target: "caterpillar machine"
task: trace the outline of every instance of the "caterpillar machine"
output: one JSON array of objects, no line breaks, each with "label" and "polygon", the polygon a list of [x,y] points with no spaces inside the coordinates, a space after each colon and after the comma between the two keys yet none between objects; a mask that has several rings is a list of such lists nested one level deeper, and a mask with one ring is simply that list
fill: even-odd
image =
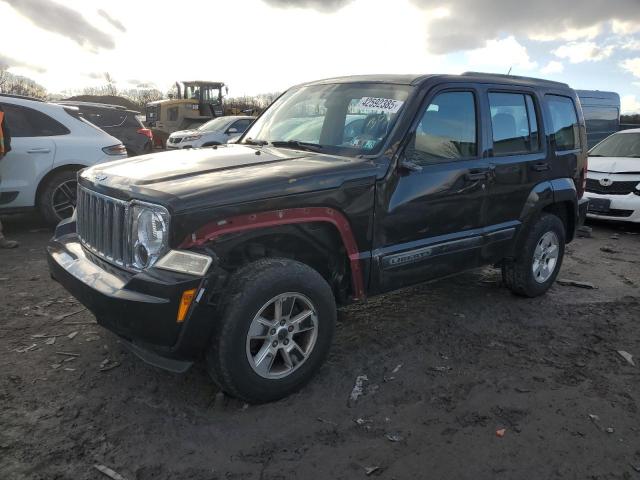
[{"label": "caterpillar machine", "polygon": [[152,130],[157,146],[165,147],[168,136],[175,131],[195,128],[213,118],[224,115],[223,96],[223,88],[228,94],[228,87],[222,82],[198,81],[178,81],[176,85],[176,95],[167,99],[150,102],[146,106],[146,124]]}]

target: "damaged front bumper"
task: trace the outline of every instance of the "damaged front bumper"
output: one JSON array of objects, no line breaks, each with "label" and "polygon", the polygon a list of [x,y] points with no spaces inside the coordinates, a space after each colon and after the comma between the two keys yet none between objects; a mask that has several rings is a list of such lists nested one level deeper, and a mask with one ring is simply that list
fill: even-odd
[{"label": "damaged front bumper", "polygon": [[[94,314],[99,324],[120,336],[131,350],[147,362],[171,371],[185,371],[195,359],[201,358],[209,343],[213,328],[214,307],[209,303],[210,293],[208,287],[213,283],[211,277],[200,277],[153,268],[137,273],[125,271],[98,258],[83,248],[75,231],[75,222],[68,221],[61,224],[47,247],[47,255],[51,276],[61,284],[90,311]],[[183,291],[196,289],[195,299],[191,304],[184,321],[178,323],[177,316]]]}]

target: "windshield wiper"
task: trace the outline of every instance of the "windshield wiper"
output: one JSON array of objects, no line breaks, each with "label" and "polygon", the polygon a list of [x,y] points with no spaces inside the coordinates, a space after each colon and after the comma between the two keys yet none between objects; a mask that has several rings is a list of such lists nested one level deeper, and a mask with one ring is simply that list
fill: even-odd
[{"label": "windshield wiper", "polygon": [[256,145],[261,146],[268,145],[269,142],[268,142],[264,140],[255,140],[251,138],[248,138],[244,139],[243,143],[251,145]]},{"label": "windshield wiper", "polygon": [[285,141],[272,141],[271,145],[275,147],[290,147],[308,151],[317,152],[321,151],[323,147],[318,144],[306,142],[295,140],[289,140]]}]

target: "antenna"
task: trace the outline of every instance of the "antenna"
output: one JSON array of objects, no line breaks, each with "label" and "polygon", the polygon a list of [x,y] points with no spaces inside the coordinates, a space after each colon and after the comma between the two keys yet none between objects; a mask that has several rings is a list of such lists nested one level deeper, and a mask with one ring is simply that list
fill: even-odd
[{"label": "antenna", "polygon": [[508,71],[507,74],[508,75],[510,75],[511,69],[512,71],[512,66],[511,66]]}]

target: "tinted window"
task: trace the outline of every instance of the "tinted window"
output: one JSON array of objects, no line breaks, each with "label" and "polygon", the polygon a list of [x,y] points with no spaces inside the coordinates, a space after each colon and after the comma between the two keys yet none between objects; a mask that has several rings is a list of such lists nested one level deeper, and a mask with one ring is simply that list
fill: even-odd
[{"label": "tinted window", "polygon": [[244,132],[248,127],[251,124],[252,120],[248,119],[243,119],[237,121],[230,126],[230,128],[235,128],[239,132]]},{"label": "tinted window", "polygon": [[58,122],[49,116],[31,108],[10,104],[1,104],[5,114],[5,119],[10,130],[12,137],[57,136],[70,133],[68,129]]},{"label": "tinted window", "polygon": [[593,148],[589,153],[590,156],[617,157],[629,157],[640,158],[640,134],[636,133],[619,133],[610,136]]},{"label": "tinted window", "polygon": [[113,109],[106,109],[87,107],[79,107],[81,112],[86,119],[95,125],[102,128],[120,126],[125,120],[126,116],[126,112]]},{"label": "tinted window", "polygon": [[546,99],[551,116],[551,122],[552,132],[555,137],[556,146],[557,150],[570,150],[579,148],[579,127],[575,108],[572,100],[567,97],[552,95],[547,95]]},{"label": "tinted window", "polygon": [[470,92],[449,92],[437,95],[427,108],[416,130],[414,145],[410,146],[407,153],[408,159],[419,164],[442,162],[475,156],[477,152],[476,127],[476,112],[474,95]]},{"label": "tinted window", "polygon": [[537,124],[535,116],[535,109],[531,96],[522,94],[508,93],[489,93],[489,98],[493,136],[493,147],[495,155],[503,155],[523,153],[537,151],[539,147],[538,142]]}]

